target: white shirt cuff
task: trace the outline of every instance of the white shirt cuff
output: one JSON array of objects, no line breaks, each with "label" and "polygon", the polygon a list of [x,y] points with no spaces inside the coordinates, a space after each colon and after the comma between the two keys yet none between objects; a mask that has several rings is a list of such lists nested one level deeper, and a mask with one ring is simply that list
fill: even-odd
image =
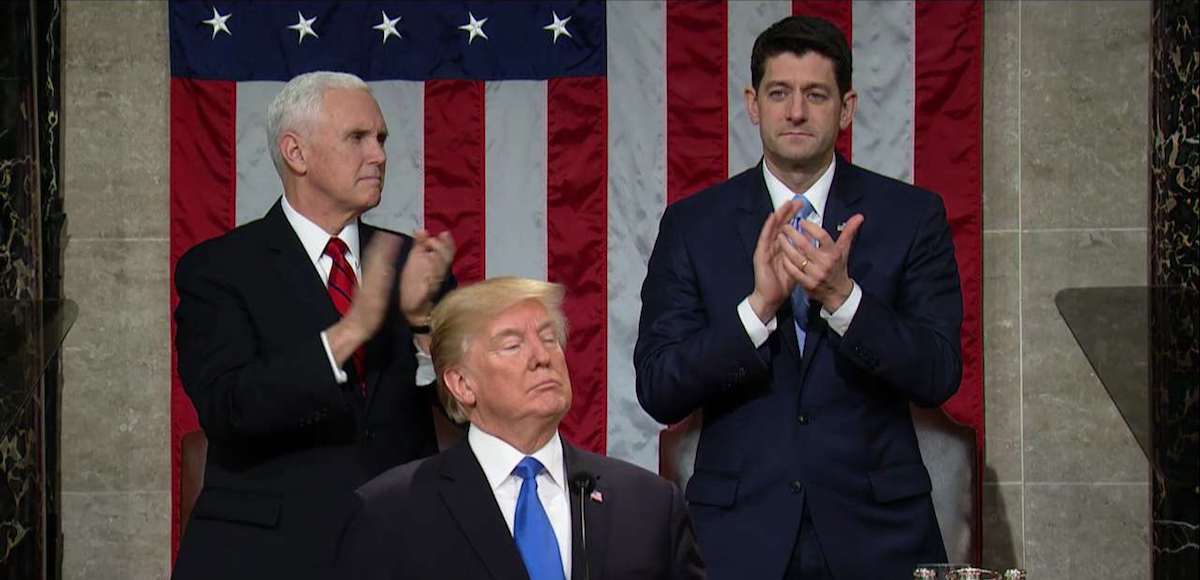
[{"label": "white shirt cuff", "polygon": [[822,308],[820,314],[823,319],[827,322],[828,326],[840,336],[844,335],[848,329],[851,323],[861,301],[862,295],[861,289],[855,281],[850,295],[836,311],[831,314]]},{"label": "white shirt cuff", "polygon": [[416,351],[417,369],[415,375],[415,384],[419,386],[433,384],[436,380],[436,375],[431,356],[423,351],[415,339],[413,341]]},{"label": "white shirt cuff", "polygon": [[770,334],[776,330],[777,326],[777,321],[774,316],[765,326],[755,313],[750,305],[747,296],[737,307],[737,311],[747,334],[756,349],[765,343]]},{"label": "white shirt cuff", "polygon": [[337,365],[325,332],[324,330],[320,334],[321,341],[323,345],[335,379],[338,384],[345,384],[348,380],[348,376],[346,372]]}]

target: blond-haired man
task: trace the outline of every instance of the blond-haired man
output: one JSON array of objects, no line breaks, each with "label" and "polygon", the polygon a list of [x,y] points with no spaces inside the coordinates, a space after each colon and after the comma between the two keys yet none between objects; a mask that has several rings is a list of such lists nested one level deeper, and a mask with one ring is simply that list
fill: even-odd
[{"label": "blond-haired man", "polygon": [[432,353],[442,400],[449,414],[470,423],[467,438],[444,453],[388,471],[357,491],[359,507],[342,540],[342,577],[375,580],[408,578],[583,579],[687,579],[704,577],[692,527],[676,486],[638,467],[577,449],[560,438],[556,428],[572,402],[571,382],[564,354],[567,326],[561,307],[564,291],[559,285],[521,278],[495,278],[452,292],[435,308],[432,318]]}]

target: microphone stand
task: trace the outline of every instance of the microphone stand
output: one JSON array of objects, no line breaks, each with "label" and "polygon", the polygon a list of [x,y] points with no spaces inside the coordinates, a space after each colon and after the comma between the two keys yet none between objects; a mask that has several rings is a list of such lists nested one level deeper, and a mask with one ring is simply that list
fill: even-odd
[{"label": "microphone stand", "polygon": [[581,554],[583,558],[584,576],[584,580],[590,580],[590,563],[588,557],[588,553],[586,539],[586,524],[585,507],[586,497],[595,489],[595,478],[592,474],[585,472],[581,472],[573,475],[570,479],[571,487],[578,493],[579,497],[580,536]]}]

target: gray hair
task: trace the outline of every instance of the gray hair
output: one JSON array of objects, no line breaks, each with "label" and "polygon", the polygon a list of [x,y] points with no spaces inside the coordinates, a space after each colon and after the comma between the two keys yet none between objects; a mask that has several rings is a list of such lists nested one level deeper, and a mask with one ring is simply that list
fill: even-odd
[{"label": "gray hair", "polygon": [[286,130],[307,131],[309,124],[317,120],[322,110],[322,102],[325,91],[332,89],[357,89],[371,92],[370,87],[361,78],[348,73],[325,71],[315,71],[296,76],[287,83],[269,105],[267,111],[267,129],[268,147],[272,161],[279,175],[284,176],[284,165],[279,144],[280,134]]}]

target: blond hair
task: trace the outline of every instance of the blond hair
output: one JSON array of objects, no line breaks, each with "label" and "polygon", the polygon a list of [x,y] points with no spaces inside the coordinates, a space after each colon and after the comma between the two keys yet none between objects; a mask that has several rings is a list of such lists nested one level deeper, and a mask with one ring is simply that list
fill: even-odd
[{"label": "blond hair", "polygon": [[567,320],[561,309],[566,289],[561,285],[532,279],[513,277],[496,277],[457,289],[442,299],[432,312],[430,325],[432,330],[430,351],[437,377],[437,394],[448,416],[457,423],[467,423],[467,413],[446,387],[443,377],[446,370],[462,364],[471,340],[504,311],[527,300],[535,300],[542,304],[551,318],[560,344],[565,347],[567,339]]}]

